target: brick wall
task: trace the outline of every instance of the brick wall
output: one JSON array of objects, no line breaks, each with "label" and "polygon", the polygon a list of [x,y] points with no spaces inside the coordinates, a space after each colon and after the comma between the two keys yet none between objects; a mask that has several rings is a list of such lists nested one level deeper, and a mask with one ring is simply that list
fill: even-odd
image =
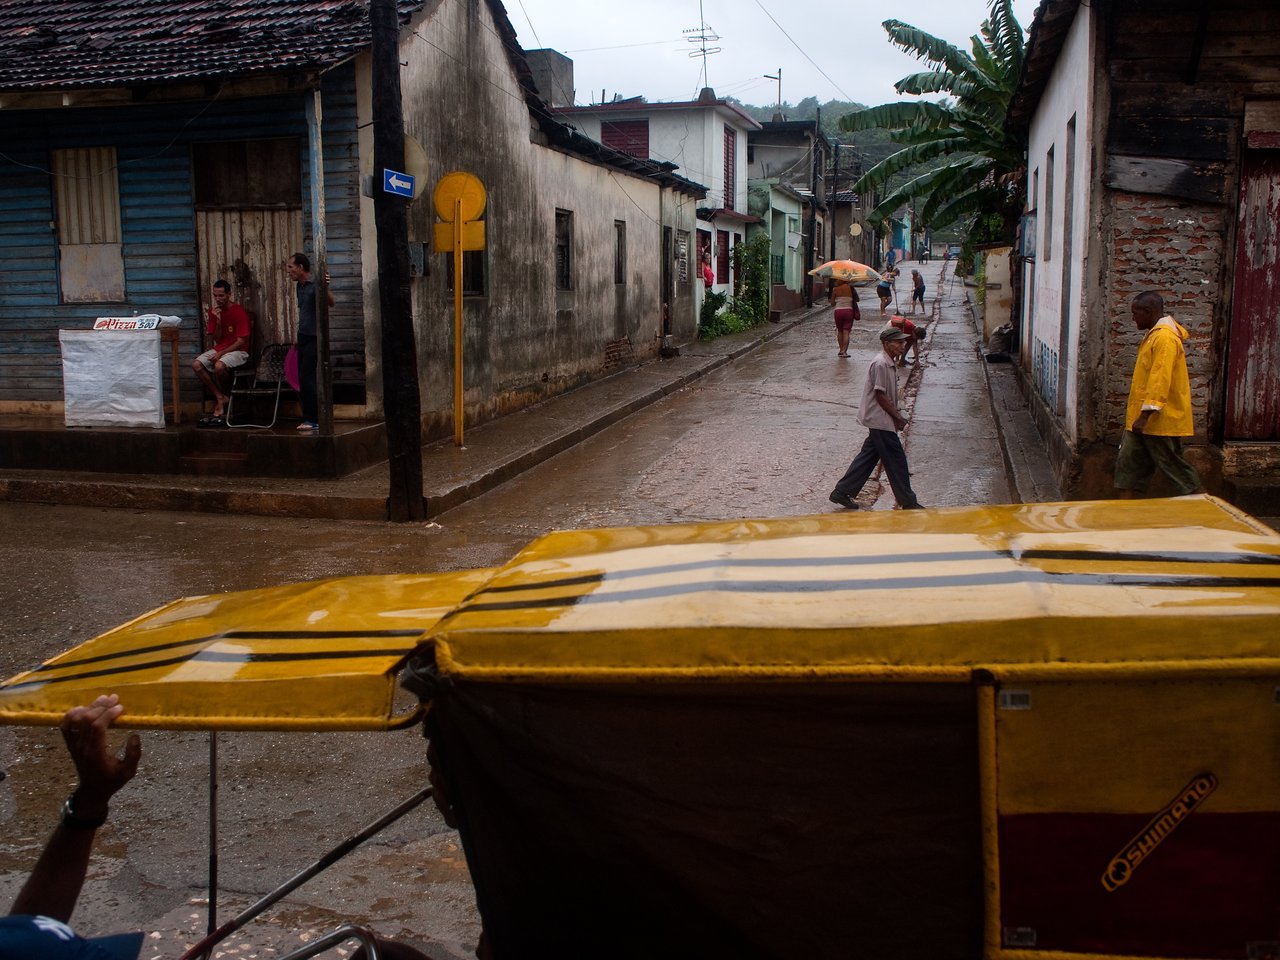
[{"label": "brick wall", "polygon": [[1220,330],[1226,311],[1222,299],[1222,279],[1230,226],[1221,207],[1151,195],[1114,191],[1110,192],[1109,263],[1104,271],[1103,324],[1086,326],[1108,339],[1099,413],[1099,435],[1114,442],[1120,438],[1131,374],[1141,336],[1132,323],[1129,307],[1133,295],[1151,289],[1163,295],[1167,312],[1191,333],[1186,346],[1196,428],[1196,442],[1205,442],[1211,414],[1216,408],[1218,346],[1223,340]]}]

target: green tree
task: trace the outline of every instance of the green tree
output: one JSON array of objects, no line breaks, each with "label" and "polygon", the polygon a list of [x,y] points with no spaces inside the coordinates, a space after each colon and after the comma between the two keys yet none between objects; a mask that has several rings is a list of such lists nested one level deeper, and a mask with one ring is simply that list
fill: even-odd
[{"label": "green tree", "polygon": [[918,223],[937,229],[960,222],[965,225],[971,244],[1011,243],[1022,206],[1023,161],[1021,140],[1006,125],[1007,112],[1021,72],[1025,42],[1023,31],[1012,11],[1012,0],[991,0],[990,15],[981,25],[981,35],[971,37],[971,53],[906,23],[890,19],[882,23],[892,43],[921,60],[929,69],[905,77],[894,85],[898,93],[916,96],[947,94],[945,101],[900,101],[849,113],[840,119],[841,128],[851,132],[885,128],[899,149],[867,171],[853,189],[883,188],[881,203],[869,214],[873,223],[881,223],[903,204],[916,203]]},{"label": "green tree", "polygon": [[733,249],[735,288],[732,297],[709,291],[704,299],[698,337],[705,340],[741,332],[763,323],[768,319],[770,293],[769,270],[770,237],[767,232],[760,231],[748,241],[735,245]]}]

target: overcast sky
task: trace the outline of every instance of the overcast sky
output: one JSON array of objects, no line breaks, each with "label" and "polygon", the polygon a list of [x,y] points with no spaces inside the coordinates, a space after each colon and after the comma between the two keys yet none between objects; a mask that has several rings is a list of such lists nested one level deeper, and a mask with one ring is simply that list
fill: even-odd
[{"label": "overcast sky", "polygon": [[[807,96],[854,101],[870,106],[898,100],[893,82],[920,69],[920,63],[891,45],[881,25],[885,19],[898,19],[968,49],[970,36],[977,33],[990,8],[985,0],[918,0],[910,4],[876,6],[866,0],[702,0],[701,19],[718,38],[706,45],[721,51],[706,58],[707,78],[702,75],[703,58],[689,56],[700,47],[686,38],[697,34],[701,10],[697,0],[503,0],[524,49],[550,47],[573,59],[577,104],[609,99],[642,95],[652,101],[691,100],[708,81],[719,96],[733,96],[748,104],[771,105],[778,99],[778,81],[764,78],[782,71],[781,99],[794,105]],[[1013,0],[1014,13],[1025,30],[1030,26],[1037,0]]]}]

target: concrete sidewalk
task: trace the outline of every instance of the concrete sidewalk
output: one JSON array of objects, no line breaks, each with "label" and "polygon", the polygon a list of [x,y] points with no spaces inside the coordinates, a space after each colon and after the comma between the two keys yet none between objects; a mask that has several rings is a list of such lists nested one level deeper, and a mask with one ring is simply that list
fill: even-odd
[{"label": "concrete sidewalk", "polygon": [[[831,311],[824,302],[743,334],[683,345],[679,357],[648,362],[508,416],[468,429],[462,449],[445,439],[423,448],[424,494],[431,517],[486,492],[808,320],[818,322]],[[913,460],[933,459],[962,430],[972,443],[991,443],[991,458],[1002,458],[1008,475],[1008,499],[1035,501],[1059,498],[1012,370],[984,364],[964,285],[949,278],[949,264],[913,262],[929,283],[930,333],[928,365],[916,373],[915,414],[905,436]],[[0,500],[326,519],[385,521],[389,471],[384,463],[339,479],[294,479],[81,473],[8,469],[0,471]],[[964,493],[955,483],[946,497],[924,488],[918,491],[926,505],[941,505]],[[874,319],[874,298],[863,297],[866,319]]]}]

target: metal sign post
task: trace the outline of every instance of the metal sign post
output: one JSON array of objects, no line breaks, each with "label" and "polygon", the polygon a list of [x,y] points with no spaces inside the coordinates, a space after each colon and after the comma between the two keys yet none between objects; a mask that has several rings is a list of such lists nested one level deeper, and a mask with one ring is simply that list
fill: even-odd
[{"label": "metal sign post", "polygon": [[484,223],[480,218],[484,211],[486,200],[485,188],[479,179],[469,173],[454,171],[445,175],[437,185],[433,198],[436,211],[442,222],[434,226],[433,247],[436,252],[453,254],[454,329],[454,445],[462,447],[464,438],[464,379],[463,356],[464,340],[463,317],[463,252],[484,249],[486,241]]}]

